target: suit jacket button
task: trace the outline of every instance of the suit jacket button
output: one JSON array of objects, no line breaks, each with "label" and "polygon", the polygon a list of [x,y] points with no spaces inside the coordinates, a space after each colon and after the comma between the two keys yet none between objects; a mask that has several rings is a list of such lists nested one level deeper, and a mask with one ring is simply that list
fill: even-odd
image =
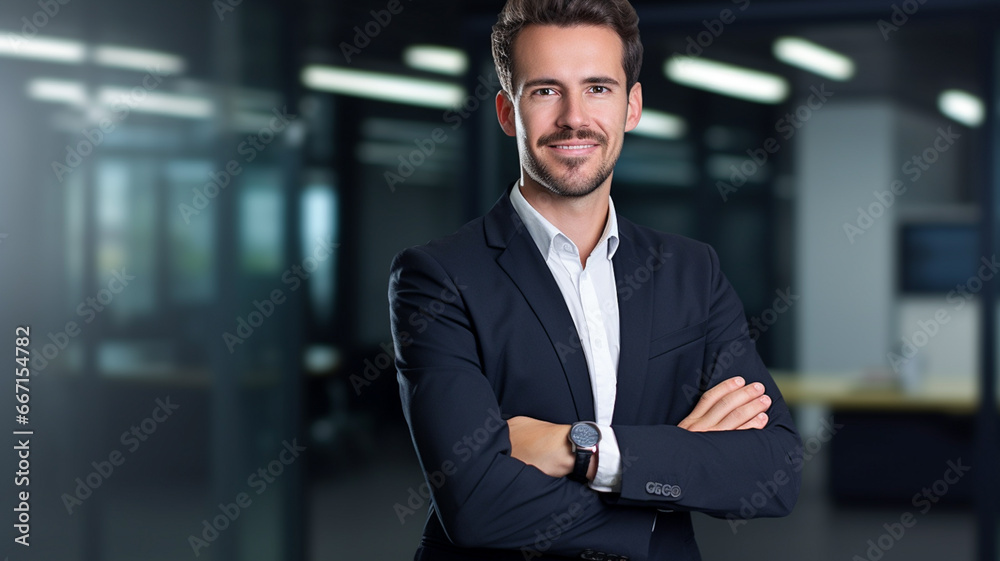
[{"label": "suit jacket button", "polygon": [[681,489],[678,485],[674,485],[671,490],[670,492],[670,496],[674,498],[679,498],[681,495]]}]

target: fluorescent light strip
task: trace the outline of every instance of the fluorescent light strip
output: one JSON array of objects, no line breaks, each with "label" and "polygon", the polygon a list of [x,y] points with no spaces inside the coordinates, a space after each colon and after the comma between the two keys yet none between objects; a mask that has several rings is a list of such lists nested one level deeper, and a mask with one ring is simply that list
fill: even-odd
[{"label": "fluorescent light strip", "polygon": [[96,47],[93,53],[93,59],[98,65],[145,71],[153,71],[159,74],[177,74],[183,72],[185,68],[185,62],[182,57],[168,53],[117,46],[104,45]]},{"label": "fluorescent light strip", "polygon": [[851,59],[839,53],[798,37],[783,37],[776,40],[773,46],[773,53],[776,58],[786,63],[834,80],[845,81],[851,78],[854,74],[854,64]]},{"label": "fluorescent light strip", "polygon": [[142,98],[133,95],[134,89],[106,87],[100,90],[98,97],[100,103],[110,106],[116,106],[123,104],[129,107],[132,111],[188,118],[208,118],[214,114],[215,106],[209,98],[153,92],[146,92]]},{"label": "fluorescent light strip", "polygon": [[[87,45],[78,41],[38,36],[29,38],[15,32],[0,32],[0,56],[41,60],[62,63],[83,63],[87,58]],[[168,53],[118,46],[105,45],[96,47],[92,54],[93,61],[99,65],[145,71],[155,71],[159,74],[176,74],[184,71],[186,64],[182,57]]]},{"label": "fluorescent light strip", "polygon": [[939,110],[945,115],[958,122],[974,128],[979,126],[983,123],[985,116],[985,111],[982,99],[970,93],[961,90],[951,89],[942,92],[938,99]]},{"label": "fluorescent light strip", "polygon": [[665,62],[664,71],[668,78],[680,84],[750,101],[773,104],[780,103],[787,98],[789,88],[787,82],[779,76],[700,58],[675,56]]},{"label": "fluorescent light strip", "polygon": [[83,82],[41,78],[29,81],[27,88],[28,96],[34,100],[63,103],[74,105],[87,105],[87,93]]},{"label": "fluorescent light strip", "polygon": [[19,34],[11,32],[0,33],[0,56],[43,60],[62,63],[79,63],[84,61],[86,54],[86,49],[83,43],[75,41],[36,36],[31,38],[27,38]]},{"label": "fluorescent light strip", "polygon": [[466,93],[462,87],[445,82],[411,78],[398,75],[346,69],[338,67],[311,65],[303,70],[301,80],[306,86],[317,90],[391,102],[436,108],[449,109],[457,107]]},{"label": "fluorescent light strip", "polygon": [[671,114],[655,110],[643,108],[640,120],[637,126],[630,132],[636,135],[662,139],[678,139],[684,136],[687,128],[686,123],[682,118]]},{"label": "fluorescent light strip", "polygon": [[468,59],[465,53],[461,50],[447,47],[431,45],[413,45],[405,49],[403,57],[406,64],[413,68],[455,76],[463,75],[468,66]]},{"label": "fluorescent light strip", "polygon": [[[116,109],[121,106],[126,106],[132,111],[188,118],[208,118],[214,114],[215,106],[209,98],[147,91],[140,88],[102,87],[97,95],[97,103]],[[27,93],[30,98],[41,101],[55,102],[86,107],[89,100],[86,87],[82,82],[43,78],[30,80],[27,86]],[[143,93],[135,96],[137,90]]]}]

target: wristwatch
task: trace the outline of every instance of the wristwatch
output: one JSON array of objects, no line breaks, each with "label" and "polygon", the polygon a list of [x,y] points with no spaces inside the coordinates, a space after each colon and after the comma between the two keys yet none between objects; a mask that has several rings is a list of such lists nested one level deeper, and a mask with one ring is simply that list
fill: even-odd
[{"label": "wristwatch", "polygon": [[587,474],[592,456],[597,451],[601,436],[600,430],[595,423],[587,421],[582,421],[572,424],[569,435],[569,439],[575,458],[573,471],[568,475],[570,479],[581,482],[587,482]]}]

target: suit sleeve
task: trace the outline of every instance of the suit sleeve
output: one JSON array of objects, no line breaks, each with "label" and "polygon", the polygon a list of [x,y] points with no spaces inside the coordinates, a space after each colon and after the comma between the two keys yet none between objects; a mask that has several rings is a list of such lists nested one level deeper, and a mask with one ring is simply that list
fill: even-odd
[{"label": "suit sleeve", "polygon": [[[459,285],[428,252],[418,247],[402,251],[392,262],[389,287],[390,314],[402,404],[420,464],[432,490],[432,506],[450,540],[459,546],[521,550],[527,559],[542,553],[578,556],[586,549],[609,552],[636,560],[647,559],[653,513],[647,509],[606,504],[587,486],[562,478],[553,478],[511,456],[508,428],[481,363],[475,327],[467,308],[463,291],[476,289]],[[547,535],[556,539],[539,539]]]},{"label": "suit sleeve", "polygon": [[732,287],[721,272],[715,251],[706,245],[711,274],[706,351],[702,371],[710,374],[700,388],[704,391],[733,376],[743,376],[748,384],[760,381],[773,401],[768,411],[769,421],[765,428],[758,430],[691,432],[675,426],[614,426],[620,448],[632,452],[623,473],[619,504],[643,505],[676,510],[700,511],[716,517],[741,518],[785,516],[790,513],[797,500],[800,485],[801,443],[790,413],[776,385],[761,360],[749,335],[742,305]]}]

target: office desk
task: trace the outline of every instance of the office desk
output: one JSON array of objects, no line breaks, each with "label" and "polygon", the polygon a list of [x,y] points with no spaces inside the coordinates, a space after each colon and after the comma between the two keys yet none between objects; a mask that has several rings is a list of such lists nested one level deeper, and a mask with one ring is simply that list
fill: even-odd
[{"label": "office desk", "polygon": [[845,411],[915,412],[935,412],[957,414],[974,414],[978,404],[976,380],[972,376],[950,378],[928,377],[913,391],[907,391],[887,380],[875,380],[860,372],[820,373],[797,373],[775,370],[772,375],[788,405],[824,405],[832,410]]},{"label": "office desk", "polygon": [[[975,417],[978,401],[976,380],[971,377],[949,379],[928,377],[911,392],[885,380],[879,381],[860,372],[817,374],[797,374],[786,371],[771,371],[788,405],[793,408],[812,405],[825,407],[835,424],[842,425],[830,441],[821,445],[829,462],[828,490],[833,500],[843,503],[913,504],[916,495],[942,478],[949,461],[961,460],[966,465],[973,463]],[[970,504],[975,488],[973,476],[967,476],[951,487],[941,503]],[[806,454],[817,452],[806,446]],[[807,445],[811,435],[804,435]]]}]

